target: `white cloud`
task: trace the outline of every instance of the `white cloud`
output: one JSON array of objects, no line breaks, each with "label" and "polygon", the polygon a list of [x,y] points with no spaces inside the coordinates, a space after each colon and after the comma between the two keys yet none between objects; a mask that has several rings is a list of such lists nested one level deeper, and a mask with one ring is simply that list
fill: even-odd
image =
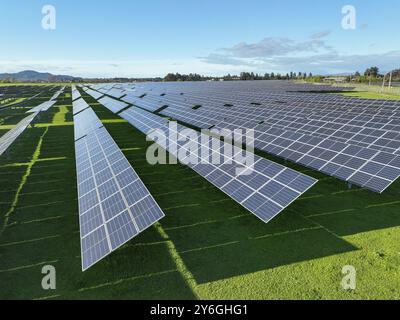
[{"label": "white cloud", "polygon": [[324,41],[319,39],[322,37],[319,35],[320,38],[316,38],[304,41],[297,42],[288,38],[274,38],[272,37],[266,38],[257,43],[248,43],[242,42],[237,44],[230,48],[219,49],[226,55],[237,58],[249,58],[272,57],[281,55],[305,53],[313,52],[314,53],[322,51],[330,51],[333,49],[326,45]]},{"label": "white cloud", "polygon": [[229,72],[241,72],[241,66],[232,67],[223,64],[219,65],[205,63],[198,59],[194,59],[178,60],[137,60],[133,61],[97,60],[38,60],[6,60],[0,61],[0,73],[11,73],[26,70],[34,70],[44,72],[49,72],[55,74],[66,74],[79,77],[163,77],[168,73],[172,72],[187,73],[197,72],[206,75],[214,75],[225,74]]},{"label": "white cloud", "polygon": [[208,64],[234,66],[243,70],[263,73],[271,71],[285,73],[289,71],[304,71],[323,74],[332,73],[339,73],[361,71],[373,65],[377,65],[383,70],[391,70],[400,66],[400,50],[383,53],[357,54],[341,54],[328,45],[322,39],[329,35],[332,31],[323,31],[313,34],[307,41],[296,41],[286,38],[266,38],[259,42],[250,44],[242,42],[235,45],[230,48],[219,49],[205,57],[201,57],[200,60]]},{"label": "white cloud", "polygon": [[0,61],[0,73],[7,72],[16,72],[26,70],[34,70],[56,74],[65,74],[84,77],[162,77],[171,72],[188,73],[194,72],[206,75],[223,75],[228,73],[237,74],[243,71],[251,71],[260,73],[269,72],[276,72],[285,73],[291,71],[300,71],[324,74],[329,73],[344,73],[362,71],[373,65],[377,65],[381,70],[386,71],[400,67],[400,50],[388,52],[361,54],[345,54],[337,52],[322,39],[328,35],[329,31],[324,31],[315,34],[305,41],[296,41],[285,38],[268,38],[256,43],[240,43],[228,48],[217,50],[205,57],[187,59],[127,60],[69,60],[65,59],[51,60],[8,60]]},{"label": "white cloud", "polygon": [[332,31],[330,30],[324,30],[326,31],[317,32],[311,35],[311,39],[321,39],[326,37],[331,34]]}]

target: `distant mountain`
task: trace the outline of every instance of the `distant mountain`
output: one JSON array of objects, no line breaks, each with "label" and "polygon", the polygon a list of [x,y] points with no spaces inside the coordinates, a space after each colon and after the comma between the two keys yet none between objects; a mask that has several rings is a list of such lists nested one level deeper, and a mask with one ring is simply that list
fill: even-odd
[{"label": "distant mountain", "polygon": [[29,70],[16,73],[4,73],[0,74],[0,80],[13,79],[11,80],[22,82],[63,82],[76,81],[81,80],[81,78],[65,75],[54,75],[50,73],[43,73],[35,71]]}]

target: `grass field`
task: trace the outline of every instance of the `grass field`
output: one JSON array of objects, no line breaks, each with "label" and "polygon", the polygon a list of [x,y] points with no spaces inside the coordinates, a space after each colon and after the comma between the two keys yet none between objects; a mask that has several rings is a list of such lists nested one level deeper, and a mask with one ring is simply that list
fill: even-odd
[{"label": "grass field", "polygon": [[341,93],[345,96],[366,99],[373,99],[394,100],[400,100],[400,88],[394,87],[396,88],[389,88],[385,87],[383,90],[381,86],[371,86],[359,84],[350,84],[338,84],[338,86],[346,86],[354,88],[353,90]]},{"label": "grass field", "polygon": [[[84,94],[85,99],[94,109],[166,214],[166,218],[84,273],[81,272],[79,230],[71,98],[69,93],[58,100],[57,105],[41,116],[35,128],[29,128],[0,160],[0,299],[385,299],[399,299],[400,273],[400,182],[396,182],[382,196],[359,188],[348,189],[345,183],[287,162],[289,166],[319,179],[319,183],[270,223],[266,225],[184,165],[150,166],[145,159],[147,145],[144,135]],[[57,272],[57,291],[44,291],[41,287],[41,267],[48,264],[55,265]],[[0,111],[0,136],[21,118],[26,109]],[[353,265],[357,271],[357,290],[346,291],[341,288],[342,268],[347,265]],[[32,107],[41,102],[32,100]],[[278,158],[267,157],[281,163]]]},{"label": "grass field", "polygon": [[349,91],[347,92],[343,92],[342,95],[349,97],[359,98],[364,99],[371,99],[390,100],[400,100],[400,94],[390,93],[368,92],[370,91]]}]

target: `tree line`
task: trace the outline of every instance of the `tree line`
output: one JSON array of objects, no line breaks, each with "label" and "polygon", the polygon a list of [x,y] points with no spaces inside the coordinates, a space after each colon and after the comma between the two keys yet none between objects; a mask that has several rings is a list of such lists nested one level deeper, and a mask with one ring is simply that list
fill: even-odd
[{"label": "tree line", "polygon": [[[271,72],[262,74],[251,72],[242,72],[238,75],[234,75],[228,74],[221,77],[216,77],[206,76],[195,73],[186,74],[172,73],[167,74],[164,78],[159,80],[168,82],[177,81],[230,81],[240,80],[244,81],[251,80],[305,80],[309,82],[322,82],[329,76],[315,75],[311,73],[301,72],[291,72],[284,74]],[[381,81],[385,75],[381,74],[379,68],[374,66],[366,69],[363,73],[357,72],[351,75],[345,76],[347,82],[358,82],[362,83],[372,81]],[[400,69],[392,70],[392,80],[396,81],[400,80]]]},{"label": "tree line", "polygon": [[163,80],[166,81],[199,81],[220,80],[229,81],[242,80],[246,81],[247,80],[288,80],[305,79],[313,77],[312,73],[298,72],[292,72],[284,74],[274,72],[262,74],[251,72],[243,72],[238,75],[234,75],[228,74],[224,76],[220,77],[216,77],[204,76],[199,74],[193,73],[187,74],[174,73],[170,73],[165,76]]}]

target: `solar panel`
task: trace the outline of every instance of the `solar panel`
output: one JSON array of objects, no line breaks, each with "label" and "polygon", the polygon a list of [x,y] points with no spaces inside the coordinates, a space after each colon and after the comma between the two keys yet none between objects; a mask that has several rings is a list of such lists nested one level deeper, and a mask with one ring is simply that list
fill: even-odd
[{"label": "solar panel", "polygon": [[136,95],[131,92],[129,92],[122,98],[120,99],[130,104],[135,105],[136,103],[140,98],[136,96]]},{"label": "solar panel", "polygon": [[98,100],[98,102],[105,106],[108,109],[114,113],[117,113],[128,106],[129,105],[125,103],[114,99],[109,97],[103,97],[102,99]]},{"label": "solar panel", "polygon": [[76,141],[80,139],[93,131],[102,127],[103,125],[95,113],[91,108],[88,108],[74,116],[74,127],[75,141]]},{"label": "solar panel", "polygon": [[55,93],[50,100],[51,101],[56,100],[64,91],[65,87],[62,88]]},{"label": "solar panel", "polygon": [[52,100],[51,101],[47,101],[27,111],[26,113],[33,113],[44,112],[51,108],[53,106],[58,102]]},{"label": "solar panel", "polygon": [[79,98],[78,100],[73,101],[73,114],[75,115],[90,107],[83,98]]},{"label": "solar panel", "polygon": [[0,138],[0,156],[4,154],[6,151],[14,142],[25,130],[37,115],[39,113],[35,113],[31,115],[30,115],[22,120],[17,125],[2,136]]},{"label": "solar panel", "polygon": [[87,89],[86,92],[87,94],[91,96],[95,99],[97,100],[103,96],[104,94],[97,91],[95,91],[91,89]]},{"label": "solar panel", "polygon": [[116,98],[119,99],[125,95],[124,91],[119,89],[113,88],[109,90],[105,93],[108,95]]},{"label": "solar panel", "polygon": [[149,111],[153,112],[161,108],[166,105],[163,100],[160,96],[147,95],[142,98],[135,99],[134,101],[134,105],[140,107]]},{"label": "solar panel", "polygon": [[[164,217],[164,214],[132,167],[106,129],[102,127],[91,130],[82,138],[75,142],[79,205],[82,261],[82,270],[86,270]],[[79,127],[85,127],[88,122],[95,121],[88,108],[73,118],[75,123]]]},{"label": "solar panel", "polygon": [[79,90],[77,90],[76,86],[72,86],[72,100],[74,101],[80,98],[81,98],[81,94],[80,94]]},{"label": "solar panel", "polygon": [[[207,180],[266,223],[270,221],[317,182],[315,179],[265,159],[254,155],[254,166],[247,166],[237,161],[235,155],[245,152],[240,148],[234,147],[233,156],[226,156],[222,150],[228,150],[231,146],[215,138],[211,138],[205,143],[199,132],[196,138],[190,138],[191,147],[186,149],[185,145],[188,141],[181,142],[179,149],[172,140],[166,143],[167,150],[181,161]],[[165,119],[137,108],[130,108],[119,115],[145,134],[154,129],[167,130],[168,123]],[[212,155],[213,159],[201,157],[201,150],[208,150],[207,155]],[[174,133],[179,135],[185,127],[180,125]],[[189,158],[193,160],[193,156],[198,158],[195,164],[188,163]],[[237,174],[237,168],[242,168],[246,174]],[[215,161],[215,156],[219,157],[219,161]],[[194,149],[198,152],[190,151]]]}]

